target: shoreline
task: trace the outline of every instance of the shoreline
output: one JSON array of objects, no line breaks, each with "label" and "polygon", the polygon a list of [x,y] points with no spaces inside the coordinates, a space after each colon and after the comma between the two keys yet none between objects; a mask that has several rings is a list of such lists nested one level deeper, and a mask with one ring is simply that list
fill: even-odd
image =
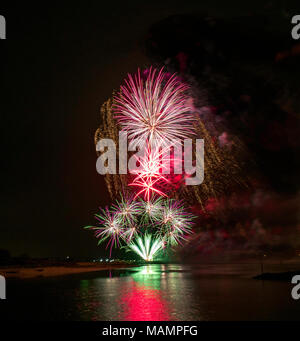
[{"label": "shoreline", "polygon": [[0,268],[0,275],[4,276],[7,279],[27,279],[42,278],[62,276],[75,274],[86,273],[108,270],[113,269],[119,269],[138,266],[137,264],[115,264],[103,265],[105,264],[97,265],[93,263],[85,262],[80,262],[73,265],[67,266],[68,265],[48,266],[44,266],[24,267],[18,266],[4,267]]},{"label": "shoreline", "polygon": [[[122,262],[108,263],[82,262],[75,263],[49,264],[14,265],[0,266],[0,275],[4,276],[7,279],[14,279],[18,280],[29,279],[39,279],[53,277],[57,277],[80,274],[93,273],[97,272],[138,267],[144,265],[159,264],[161,263],[126,263]],[[242,271],[240,268],[230,267],[233,265],[242,265],[241,263],[237,263],[200,264],[205,267],[199,272],[203,275],[214,276],[241,276],[245,278],[251,278],[257,280],[289,280],[296,274],[300,274],[300,264],[298,262],[294,263],[284,264],[288,266],[283,267],[279,264],[275,263],[264,263],[264,271],[260,272],[258,268],[256,270],[257,263],[244,263],[244,265],[248,265],[248,270],[246,266],[246,271]],[[196,264],[185,264],[193,268]],[[173,272],[178,270],[172,269]],[[225,267],[229,265],[229,269]]]}]

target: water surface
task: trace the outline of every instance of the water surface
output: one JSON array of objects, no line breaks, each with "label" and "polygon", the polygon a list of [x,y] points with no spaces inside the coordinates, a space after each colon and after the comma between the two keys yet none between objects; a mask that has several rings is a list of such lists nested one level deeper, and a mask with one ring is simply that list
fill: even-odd
[{"label": "water surface", "polygon": [[81,274],[62,277],[12,281],[7,282],[7,299],[5,303],[5,319],[40,320],[123,320],[127,321],[142,320],[194,320],[198,321],[227,320],[300,320],[300,300],[296,301],[292,299],[291,294],[292,284],[278,281],[261,281],[252,279],[253,275],[259,273],[259,265],[207,265],[203,266],[187,265],[152,265],[86,274]]}]

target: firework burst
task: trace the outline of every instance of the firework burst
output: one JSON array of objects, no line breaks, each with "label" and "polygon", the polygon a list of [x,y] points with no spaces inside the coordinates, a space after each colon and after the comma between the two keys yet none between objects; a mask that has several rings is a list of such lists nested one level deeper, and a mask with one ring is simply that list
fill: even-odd
[{"label": "firework burst", "polygon": [[157,197],[159,198],[152,197],[151,199],[147,201],[141,200],[140,203],[141,211],[142,221],[144,224],[148,224],[149,222],[154,223],[160,221],[162,216],[163,208],[163,201],[162,197]]},{"label": "firework burst", "polygon": [[138,236],[138,230],[137,226],[133,223],[130,223],[128,227],[124,230],[122,237],[125,242],[127,243],[131,242],[134,237]]},{"label": "firework burst", "polygon": [[95,214],[95,219],[100,223],[100,227],[94,226],[89,226],[85,227],[95,230],[95,237],[99,239],[98,244],[108,240],[106,248],[110,248],[110,257],[112,250],[113,246],[120,246],[120,238],[122,238],[124,230],[121,223],[120,218],[113,212],[109,211],[108,207],[104,208],[106,209],[101,209],[100,214]]},{"label": "firework burst", "polygon": [[[188,234],[192,233],[191,228],[195,217],[185,212],[184,207],[182,203],[174,200],[152,197],[148,202],[141,199],[136,201],[132,200],[126,201],[121,195],[121,200],[114,204],[110,211],[107,207],[95,216],[101,227],[89,226],[85,227],[95,230],[95,236],[99,239],[99,243],[109,240],[106,247],[110,249],[110,256],[113,246],[117,247],[121,247],[121,242],[125,243],[126,248],[136,253],[147,261],[153,260],[158,251],[168,246],[175,246],[183,242]],[[125,219],[120,212],[120,208],[125,207],[134,207],[133,214],[127,214]]]},{"label": "firework burst", "polygon": [[155,254],[162,249],[163,243],[161,239],[157,238],[153,238],[151,235],[145,234],[144,238],[139,237],[133,242],[128,245],[128,248],[137,253],[140,257],[146,261],[153,261]]},{"label": "firework burst", "polygon": [[184,206],[182,201],[178,201],[171,199],[165,201],[163,209],[160,227],[158,233],[164,241],[165,244],[173,245],[174,246],[182,243],[182,241],[185,241],[187,236],[192,233],[192,229],[193,221],[196,218],[190,214],[185,212]]},{"label": "firework burst", "polygon": [[162,196],[167,196],[164,192],[158,189],[158,186],[163,183],[167,183],[170,181],[161,173],[167,166],[161,161],[165,154],[165,149],[151,149],[151,148],[148,142],[146,147],[145,152],[143,156],[136,159],[140,164],[138,168],[130,172],[136,176],[133,181],[129,186],[136,186],[140,189],[135,196],[135,198],[142,194],[144,195],[145,200],[149,201],[151,196],[155,193]]},{"label": "firework burst", "polygon": [[143,145],[148,140],[152,145],[162,146],[169,145],[175,140],[183,139],[189,136],[193,133],[193,126],[194,116],[190,113],[191,107],[188,103],[188,97],[186,93],[188,86],[179,81],[177,76],[174,74],[169,77],[162,69],[158,70],[150,68],[148,75],[145,80],[139,70],[134,76],[128,75],[128,80],[125,80],[125,85],[121,87],[119,94],[114,97],[115,104],[113,106],[114,113],[123,130],[127,132],[133,146]]},{"label": "firework burst", "polygon": [[129,224],[135,222],[136,218],[136,216],[139,212],[139,203],[135,201],[134,200],[132,196],[124,196],[122,194],[120,200],[116,200],[116,204],[112,205],[112,209],[115,213],[115,216],[120,219],[120,222],[124,224],[128,223]]}]

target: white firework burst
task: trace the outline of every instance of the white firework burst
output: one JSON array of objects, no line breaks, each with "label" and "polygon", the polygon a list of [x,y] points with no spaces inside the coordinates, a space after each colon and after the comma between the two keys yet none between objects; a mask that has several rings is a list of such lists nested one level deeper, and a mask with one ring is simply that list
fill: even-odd
[{"label": "white firework burst", "polygon": [[188,86],[180,81],[175,74],[170,76],[163,72],[163,68],[159,70],[150,68],[147,78],[142,76],[139,70],[134,76],[128,75],[128,80],[125,80],[125,85],[121,87],[120,92],[114,98],[114,102],[113,108],[115,115],[123,130],[128,133],[128,137],[133,146],[143,146],[146,140],[153,146],[168,146],[176,141],[189,137],[193,131],[193,127],[192,123],[195,119],[194,115],[190,114],[192,109],[188,100],[189,98],[186,93]]}]

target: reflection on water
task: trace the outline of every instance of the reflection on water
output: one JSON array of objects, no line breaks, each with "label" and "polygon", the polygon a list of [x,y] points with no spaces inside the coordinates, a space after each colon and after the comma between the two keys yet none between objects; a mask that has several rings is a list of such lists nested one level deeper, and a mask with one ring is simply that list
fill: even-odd
[{"label": "reflection on water", "polygon": [[156,271],[150,265],[136,272],[132,275],[131,280],[126,282],[126,285],[122,286],[120,291],[120,295],[117,299],[118,313],[117,315],[119,320],[135,321],[142,320],[155,320],[159,321],[164,320],[170,320],[169,307],[167,300],[164,298],[160,289],[161,283],[161,273]]},{"label": "reflection on water", "polygon": [[[117,300],[117,306],[119,307],[118,316],[118,320],[154,320],[158,321],[167,320],[180,320],[180,312],[188,310],[189,301],[192,297],[191,288],[188,287],[188,282],[180,280],[184,275],[181,266],[169,266],[167,270],[166,265],[148,265],[132,271],[131,275],[126,282],[120,289],[120,296]],[[186,293],[186,299],[182,300],[181,292]]]},{"label": "reflection on water", "polygon": [[291,297],[291,284],[283,282],[265,282],[253,280],[251,276],[256,273],[258,269],[245,265],[209,266],[153,265],[87,274],[48,279],[10,282],[8,294],[10,298],[7,302],[7,319],[18,319],[101,320],[123,320],[127,321],[142,320],[156,321],[169,320],[296,320],[300,318],[300,301],[294,301]]},{"label": "reflection on water", "polygon": [[[115,320],[136,321],[141,320],[145,321],[150,320],[158,321],[169,320],[180,320],[179,312],[184,311],[188,309],[188,301],[192,296],[190,293],[192,289],[187,287],[187,282],[179,280],[184,274],[181,266],[175,265],[149,265],[130,269],[124,271],[110,271],[108,278],[98,278],[88,281],[84,280],[80,281],[80,289],[77,295],[82,298],[85,308],[83,311],[85,315],[87,311],[85,299],[91,294],[95,296],[95,287],[101,288],[101,293],[99,293],[99,300],[94,306],[98,306],[98,309],[94,310],[89,319],[96,320],[102,315],[104,319]],[[185,300],[179,299],[177,299],[177,293],[184,292],[188,294]],[[91,302],[88,310],[91,310]],[[86,316],[82,316],[84,320]]]}]

